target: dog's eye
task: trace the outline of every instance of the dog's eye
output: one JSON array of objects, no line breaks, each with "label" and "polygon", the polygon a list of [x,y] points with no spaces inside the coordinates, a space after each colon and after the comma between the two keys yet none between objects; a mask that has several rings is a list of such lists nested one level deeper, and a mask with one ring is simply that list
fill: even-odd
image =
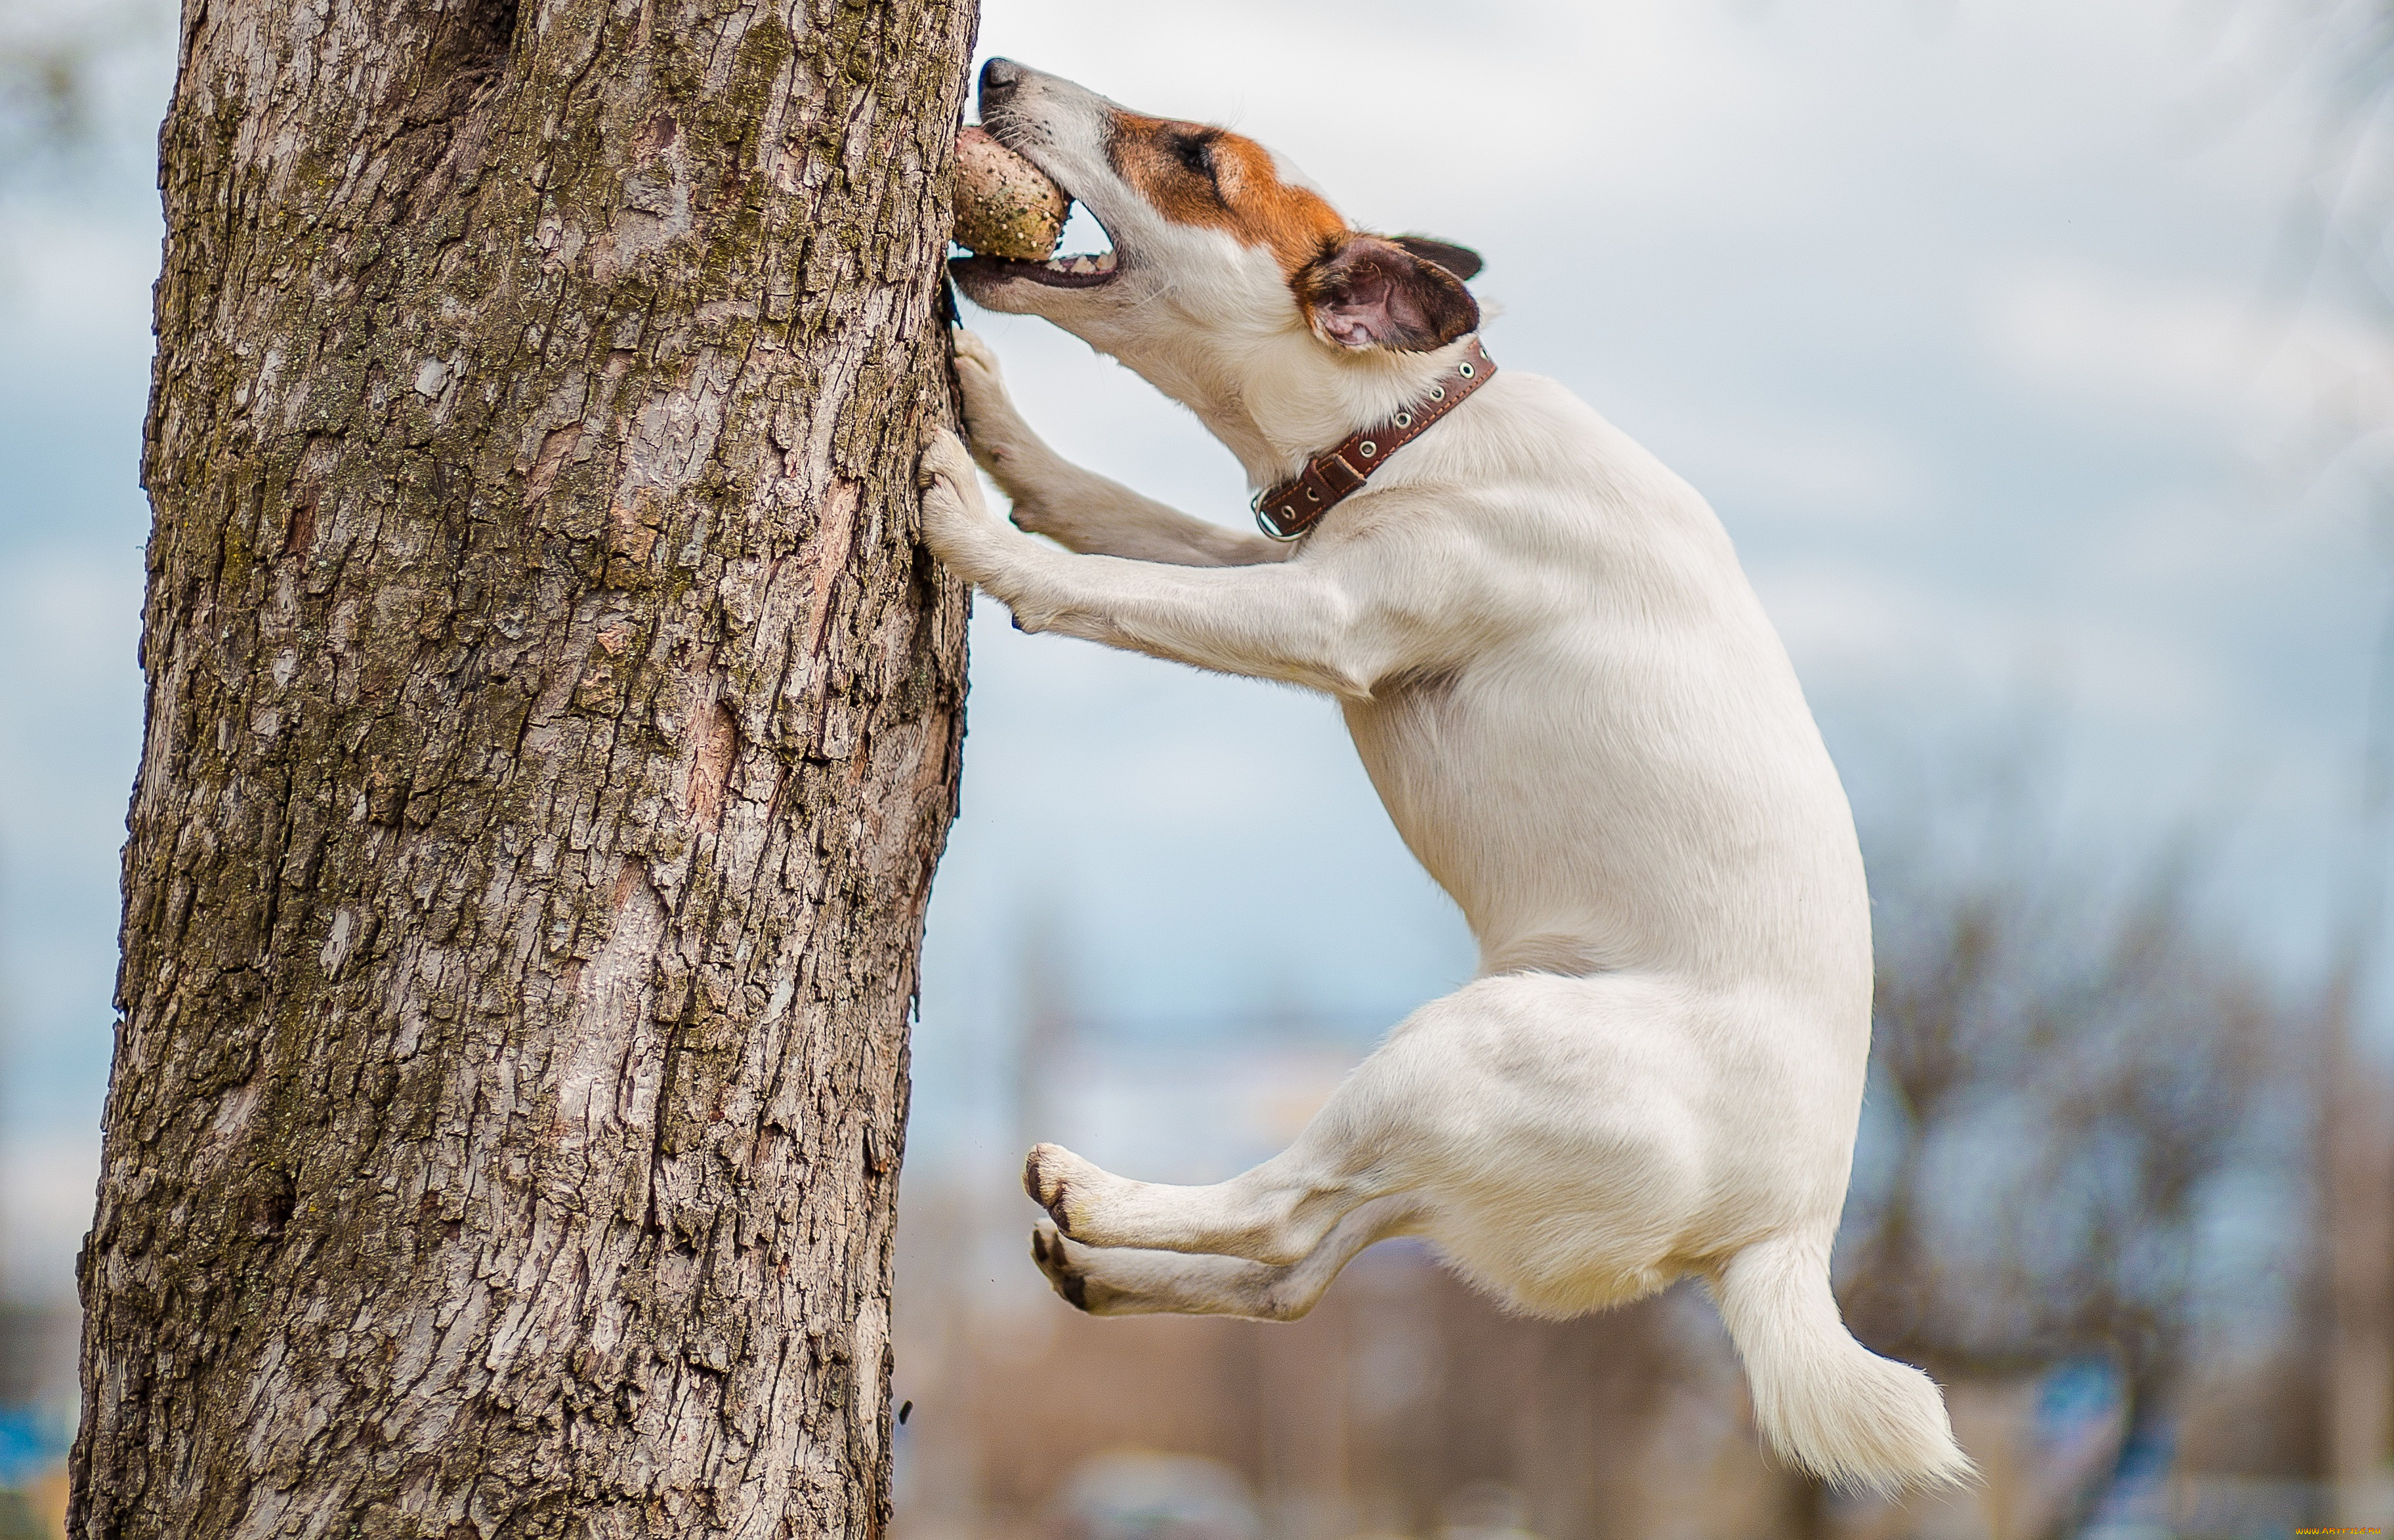
[{"label": "dog's eye", "polygon": [[1210,138],[1200,135],[1177,136],[1172,144],[1173,151],[1184,167],[1193,174],[1212,179],[1214,176]]}]

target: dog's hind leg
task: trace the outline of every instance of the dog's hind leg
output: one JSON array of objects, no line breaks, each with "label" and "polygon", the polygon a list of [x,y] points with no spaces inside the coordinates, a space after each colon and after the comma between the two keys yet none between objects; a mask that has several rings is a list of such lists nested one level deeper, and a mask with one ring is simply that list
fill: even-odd
[{"label": "dog's hind leg", "polygon": [[1339,1086],[1286,1152],[1229,1180],[1200,1187],[1128,1180],[1052,1144],[1036,1147],[1026,1163],[1025,1184],[1065,1236],[1089,1246],[1218,1255],[1277,1266],[1302,1260],[1352,1211],[1396,1193],[1420,1197],[1424,1231],[1467,1276],[1532,1309],[1562,1316],[1644,1293],[1670,1280],[1705,1195],[1704,1173],[1720,1165],[1685,1099],[1710,1090],[1687,1044],[1703,1023],[1671,986],[1638,978],[1485,977],[1414,1012]]},{"label": "dog's hind leg", "polygon": [[1282,561],[1294,546],[1190,517],[1066,460],[1046,444],[1019,415],[1004,385],[994,351],[975,334],[959,328],[953,333],[955,368],[971,454],[1012,501],[1011,520],[1024,531],[1049,536],[1074,552],[1192,566],[1242,566]]},{"label": "dog's hind leg", "polygon": [[1413,1232],[1424,1206],[1413,1194],[1396,1194],[1368,1203],[1344,1216],[1308,1255],[1293,1264],[1272,1266],[1235,1257],[1144,1250],[1091,1248],[1065,1239],[1047,1224],[1037,1228],[1031,1238],[1033,1257],[1059,1296],[1089,1314],[1103,1316],[1157,1313],[1228,1315],[1259,1320],[1290,1321],[1307,1314],[1347,1262],[1375,1242]]},{"label": "dog's hind leg", "polygon": [[1343,1081],[1287,1150],[1243,1173],[1216,1184],[1186,1186],[1144,1182],[1117,1176],[1055,1144],[1037,1145],[1025,1162],[1024,1185],[1066,1237],[1090,1246],[1222,1256],[1277,1267],[1301,1262],[1353,1211],[1391,1194],[1416,1192],[1436,1182],[1444,1142],[1434,1127],[1447,1113],[1444,1091],[1454,1084],[1454,1032],[1480,1016],[1471,990],[1420,1008]]},{"label": "dog's hind leg", "polygon": [[1309,1256],[1347,1214],[1386,1191],[1348,1172],[1332,1151],[1309,1150],[1302,1138],[1293,1149],[1226,1181],[1200,1187],[1141,1182],[1113,1175],[1058,1145],[1041,1144],[1031,1151],[1024,1170],[1024,1190],[1046,1209],[1062,1233],[1087,1245],[1223,1256],[1274,1265],[1293,1264]]}]

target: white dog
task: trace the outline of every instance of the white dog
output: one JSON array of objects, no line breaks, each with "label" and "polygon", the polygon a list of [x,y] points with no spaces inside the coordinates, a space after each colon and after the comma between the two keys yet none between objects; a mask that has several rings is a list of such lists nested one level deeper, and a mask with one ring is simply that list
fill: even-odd
[{"label": "white dog", "polygon": [[955,358],[974,456],[1013,500],[1013,528],[988,512],[965,446],[942,434],[923,458],[925,536],[940,559],[1010,607],[1019,625],[1334,695],[1387,808],[1412,850],[1462,908],[1481,950],[1479,978],[1400,1023],[1282,1155],[1215,1186],[1159,1186],[1115,1176],[1052,1144],[1031,1152],[1025,1184],[1055,1221],[1033,1235],[1034,1256],[1062,1296],[1091,1313],[1211,1312],[1283,1321],[1303,1314],[1360,1249],[1391,1235],[1425,1236],[1470,1281],[1524,1311],[1561,1318],[1647,1296],[1690,1273],[1706,1280],[1745,1362],[1759,1422],[1781,1452],[1827,1478],[1891,1487],[1968,1478],[1933,1382],[1858,1345],[1842,1323],[1828,1274],[1863,1092],[1873,981],[1867,893],[1849,809],[1789,662],[1715,516],[1697,494],[1556,382],[1493,369],[1478,346],[1471,254],[1439,243],[1360,234],[1256,144],[1217,128],[1138,115],[1062,79],[994,59],[980,77],[983,125],[1081,202],[1112,237],[1110,256],[1037,263],[960,257],[954,274],[980,306],[1050,319],[1190,407],[1270,494],[1258,510],[1285,530],[1329,507],[1295,544],[1190,519],[1059,458],[1017,415],[986,345],[959,332]]}]

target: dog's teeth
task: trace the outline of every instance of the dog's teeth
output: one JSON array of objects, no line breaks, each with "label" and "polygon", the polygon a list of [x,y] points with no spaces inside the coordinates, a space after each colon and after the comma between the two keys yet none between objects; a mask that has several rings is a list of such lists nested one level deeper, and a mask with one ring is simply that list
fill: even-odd
[{"label": "dog's teeth", "polygon": [[1094,276],[1112,272],[1116,267],[1116,257],[1112,251],[1092,256],[1085,254],[1051,258],[1039,265],[1049,270],[1061,274],[1078,276]]}]

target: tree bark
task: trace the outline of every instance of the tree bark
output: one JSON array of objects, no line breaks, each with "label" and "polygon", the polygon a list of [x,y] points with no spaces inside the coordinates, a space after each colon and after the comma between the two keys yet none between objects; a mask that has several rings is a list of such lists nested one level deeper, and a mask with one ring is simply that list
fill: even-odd
[{"label": "tree bark", "polygon": [[947,411],[941,293],[949,160],[971,45],[972,0],[186,0],[181,70],[161,145],[167,232],[144,471],[155,515],[144,625],[148,726],[126,848],[119,1030],[96,1223],[82,1262],[85,1399],[70,1525],[85,1540],[874,1535],[888,1512],[890,1250],[921,911],[956,788],[966,598],[915,543],[915,454]]}]

